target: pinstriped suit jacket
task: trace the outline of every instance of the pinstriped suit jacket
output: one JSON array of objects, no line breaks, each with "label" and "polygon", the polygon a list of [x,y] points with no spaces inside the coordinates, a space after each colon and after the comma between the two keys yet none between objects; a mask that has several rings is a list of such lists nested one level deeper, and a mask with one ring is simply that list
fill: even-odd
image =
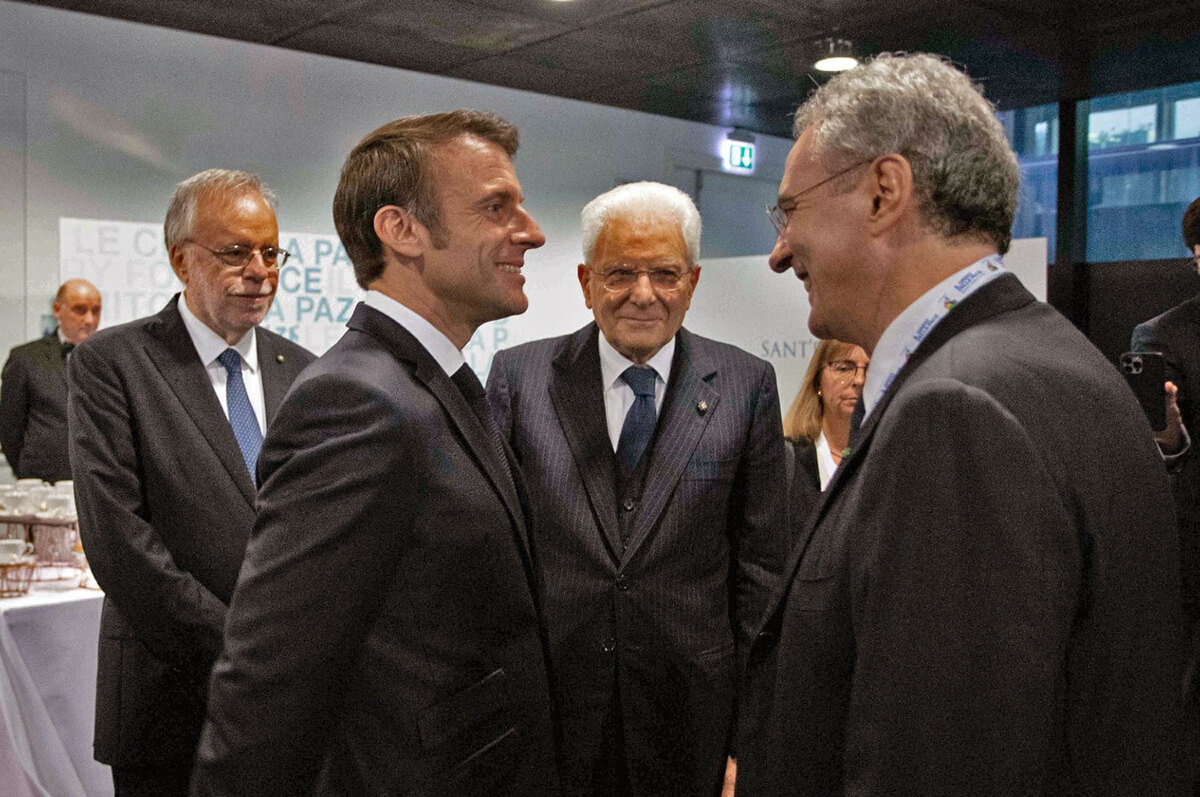
[{"label": "pinstriped suit jacket", "polygon": [[[492,409],[521,466],[531,495],[532,534],[542,570],[554,685],[562,724],[564,792],[587,794],[591,776],[605,757],[600,747],[618,683],[625,758],[635,793],[660,795],[717,793],[733,716],[736,654],[763,609],[782,555],[783,448],[778,397],[772,366],[738,349],[681,331],[640,502],[626,510],[614,488],[614,455],[605,424],[596,324],[591,324],[571,335],[531,343],[498,353],[487,382]],[[633,513],[628,545],[621,551],[619,511]]]}]

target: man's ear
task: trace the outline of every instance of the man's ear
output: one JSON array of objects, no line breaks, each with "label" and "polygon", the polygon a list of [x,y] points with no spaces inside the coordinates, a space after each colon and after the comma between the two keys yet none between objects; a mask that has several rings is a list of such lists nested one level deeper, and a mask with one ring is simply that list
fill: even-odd
[{"label": "man's ear", "polygon": [[396,205],[386,205],[378,209],[374,217],[374,230],[382,245],[386,248],[394,250],[402,259],[414,259],[420,257],[429,246],[428,230],[408,211]]},{"label": "man's ear", "polygon": [[880,231],[894,226],[914,205],[912,169],[907,159],[899,154],[889,154],[878,159],[871,167],[871,188],[873,192],[870,225]]},{"label": "man's ear", "polygon": [[180,281],[186,287],[188,280],[188,269],[182,245],[177,243],[172,245],[168,250],[168,255],[169,261],[174,272]]},{"label": "man's ear", "polygon": [[579,264],[577,271],[578,278],[583,292],[586,307],[590,309],[592,308],[590,289],[590,283],[594,276],[589,267],[585,264]]}]

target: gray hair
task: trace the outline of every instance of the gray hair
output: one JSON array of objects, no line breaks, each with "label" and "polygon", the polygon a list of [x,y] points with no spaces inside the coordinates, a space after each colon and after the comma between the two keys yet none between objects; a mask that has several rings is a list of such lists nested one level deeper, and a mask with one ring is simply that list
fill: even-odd
[{"label": "gray hair", "polygon": [[884,53],[851,70],[836,76],[812,95],[795,113],[794,135],[798,138],[807,128],[813,131],[813,155],[830,171],[892,153],[903,155],[912,167],[914,192],[922,219],[935,233],[947,238],[965,236],[995,244],[1001,253],[1008,251],[1019,186],[1019,166],[991,104],[965,74],[941,58],[927,54]]},{"label": "gray hair", "polygon": [[621,185],[595,198],[584,207],[581,214],[583,252],[585,263],[591,264],[596,242],[606,222],[614,218],[623,218],[636,222],[655,220],[678,222],[686,247],[689,266],[694,266],[699,259],[701,230],[702,226],[699,212],[689,196],[675,187],[655,182],[643,181]]},{"label": "gray hair", "polygon": [[258,176],[244,171],[214,168],[202,171],[189,177],[178,184],[171,199],[164,222],[164,239],[167,249],[186,240],[191,236],[195,221],[195,209],[201,197],[222,193],[238,196],[256,191],[273,209],[276,205],[276,194],[262,182]]}]

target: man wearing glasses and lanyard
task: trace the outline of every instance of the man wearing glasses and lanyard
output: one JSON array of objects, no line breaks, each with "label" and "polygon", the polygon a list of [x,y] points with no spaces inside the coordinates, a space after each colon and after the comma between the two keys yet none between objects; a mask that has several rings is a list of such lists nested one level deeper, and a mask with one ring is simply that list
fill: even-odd
[{"label": "man wearing glasses and lanyard", "polygon": [[750,654],[739,751],[738,792],[755,795],[1182,795],[1180,761],[1178,551],[1165,474],[1138,404],[1111,364],[1066,319],[1033,297],[1003,265],[1019,188],[1018,164],[991,106],[965,75],[933,55],[884,55],[830,80],[801,107],[772,219],[780,236],[770,266],[804,281],[810,302],[809,329],[815,334],[858,344],[872,357],[862,394],[863,420],[838,471],[801,532]]},{"label": "man wearing glasses and lanyard", "polygon": [[178,185],[164,221],[165,241],[171,265],[185,288],[159,314],[98,332],[75,349],[68,366],[70,432],[80,530],[89,564],[105,594],[98,655],[95,758],[112,766],[116,795],[185,795],[205,709],[209,671],[221,647],[225,615],[255,515],[255,466],[265,431],[293,380],[314,355],[258,325],[268,312],[288,253],[280,249],[271,192],[251,173],[213,169],[192,176]]},{"label": "man wearing glasses and lanyard", "polygon": [[561,727],[564,795],[716,795],[726,771],[734,709],[734,685],[751,627],[763,608],[782,554],[783,454],[780,409],[772,366],[734,347],[701,338],[680,327],[699,277],[700,216],[690,198],[673,187],[645,182],[623,185],[591,201],[582,212],[584,263],[577,268],[584,299],[596,321],[568,336],[529,343],[496,354],[487,385],[492,411],[523,470],[530,492],[533,537],[544,574],[543,607],[549,634],[552,680]]}]

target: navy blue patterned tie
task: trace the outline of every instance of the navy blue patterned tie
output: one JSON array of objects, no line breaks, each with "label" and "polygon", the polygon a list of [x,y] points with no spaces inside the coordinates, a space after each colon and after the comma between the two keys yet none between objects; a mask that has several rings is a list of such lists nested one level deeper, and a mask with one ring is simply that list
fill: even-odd
[{"label": "navy blue patterned tie", "polygon": [[236,350],[228,348],[217,359],[225,368],[228,374],[226,391],[229,421],[253,482],[255,475],[256,463],[262,447],[263,435],[247,393],[242,374],[242,358]]},{"label": "navy blue patterned tie", "polygon": [[653,435],[656,425],[655,392],[656,372],[650,368],[631,366],[624,371],[621,377],[632,389],[635,395],[635,399],[626,415],[619,438],[616,453],[617,460],[626,473],[631,473],[640,461]]}]

